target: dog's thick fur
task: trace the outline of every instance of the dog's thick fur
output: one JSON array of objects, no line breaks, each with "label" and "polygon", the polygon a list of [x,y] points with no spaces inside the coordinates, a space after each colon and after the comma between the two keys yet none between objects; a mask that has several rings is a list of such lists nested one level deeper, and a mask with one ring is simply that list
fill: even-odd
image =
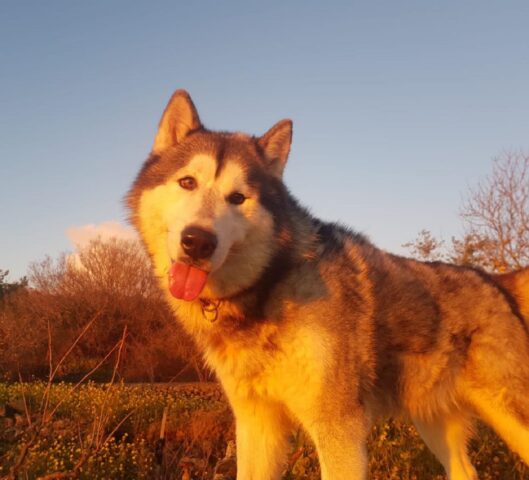
[{"label": "dog's thick fur", "polygon": [[[481,417],[529,464],[529,270],[496,277],[474,269],[439,263],[424,263],[382,252],[360,235],[342,227],[315,219],[289,194],[281,179],[290,148],[292,123],[284,119],[260,138],[238,133],[215,132],[204,129],[188,93],[179,90],[172,97],[162,118],[152,151],[127,196],[132,219],[148,249],[161,286],[178,319],[194,338],[223,385],[236,417],[238,480],[267,480],[280,478],[286,451],[286,438],[295,423],[300,422],[316,443],[323,480],[365,479],[367,474],[365,442],[374,416],[404,414],[413,421],[424,440],[443,464],[451,480],[477,479],[465,449],[473,417]],[[207,282],[197,300],[179,300],[169,294],[168,274],[174,261],[185,262],[208,272]],[[185,255],[181,243],[182,229],[194,225],[215,235],[219,242],[209,258],[194,260]],[[181,183],[191,177],[193,184]]]}]

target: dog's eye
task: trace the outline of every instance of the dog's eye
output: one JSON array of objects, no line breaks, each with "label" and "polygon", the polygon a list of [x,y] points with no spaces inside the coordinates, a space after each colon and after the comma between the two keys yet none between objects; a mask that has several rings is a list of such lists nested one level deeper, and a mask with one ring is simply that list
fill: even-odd
[{"label": "dog's eye", "polygon": [[195,179],[192,177],[188,176],[183,178],[178,181],[179,185],[184,189],[189,190],[193,190],[197,187],[197,183]]},{"label": "dog's eye", "polygon": [[234,192],[227,197],[228,202],[235,205],[239,205],[243,203],[246,199],[246,198],[243,194],[238,192]]}]

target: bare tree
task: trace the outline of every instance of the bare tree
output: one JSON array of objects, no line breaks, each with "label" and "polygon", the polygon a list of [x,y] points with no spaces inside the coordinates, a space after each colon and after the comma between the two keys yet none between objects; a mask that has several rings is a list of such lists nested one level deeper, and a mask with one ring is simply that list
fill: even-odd
[{"label": "bare tree", "polygon": [[496,271],[505,271],[529,264],[529,155],[519,152],[507,152],[494,159],[492,173],[470,191],[468,199],[464,204],[460,212],[465,224],[466,234],[475,240],[473,244],[478,244],[481,252],[488,260],[489,268]]},{"label": "bare tree", "polygon": [[529,154],[507,152],[493,160],[492,173],[475,187],[469,190],[468,197],[460,211],[465,232],[462,238],[452,238],[449,244],[436,238],[427,230],[422,230],[414,240],[403,245],[409,249],[412,255],[422,260],[443,260],[461,265],[476,266],[490,271],[503,272],[529,265]]}]

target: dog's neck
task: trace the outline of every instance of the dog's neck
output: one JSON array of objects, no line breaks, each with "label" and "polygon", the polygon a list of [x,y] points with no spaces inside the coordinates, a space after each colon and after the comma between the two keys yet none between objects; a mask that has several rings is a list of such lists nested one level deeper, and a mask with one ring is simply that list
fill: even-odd
[{"label": "dog's neck", "polygon": [[211,323],[218,323],[220,327],[229,328],[247,326],[265,319],[270,316],[267,310],[268,301],[274,290],[289,274],[296,263],[293,252],[289,250],[277,252],[256,282],[234,294],[226,297],[214,298],[199,298],[197,301],[200,305],[204,321]]},{"label": "dog's neck", "polygon": [[[321,247],[320,225],[316,222],[294,201],[294,208],[290,209],[291,215],[288,219],[283,219],[283,233],[280,228],[275,237],[276,247],[269,261],[257,279],[250,285],[230,295],[208,295],[191,302],[178,301],[177,312],[187,330],[201,343],[218,337],[233,338],[237,336],[237,332],[246,332],[250,329],[258,329],[264,320],[281,322],[282,313],[282,301],[275,292],[280,291],[282,283],[291,275],[295,275],[298,267],[318,258]],[[273,298],[274,302],[268,301]]]},{"label": "dog's neck", "polygon": [[[298,265],[317,259],[320,239],[318,231],[319,228],[302,208],[293,208],[293,214],[283,225],[284,231],[279,230],[275,238],[276,245],[268,263],[259,276],[252,284],[228,296],[215,298],[204,298],[200,300],[205,318],[215,321],[224,320],[233,323],[236,316],[236,323],[254,323],[269,317],[276,312],[270,312],[268,308],[270,298],[274,292]],[[229,315],[222,315],[226,311],[230,311]],[[234,311],[239,313],[234,316]]]}]

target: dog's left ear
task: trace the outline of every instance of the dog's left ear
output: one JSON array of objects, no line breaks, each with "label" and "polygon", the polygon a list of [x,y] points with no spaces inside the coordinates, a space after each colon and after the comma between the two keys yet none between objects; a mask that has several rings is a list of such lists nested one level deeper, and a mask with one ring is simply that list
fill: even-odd
[{"label": "dog's left ear", "polygon": [[284,119],[277,123],[261,137],[258,140],[258,144],[261,146],[270,165],[271,173],[281,178],[289,154],[291,143],[293,125],[291,119]]}]

